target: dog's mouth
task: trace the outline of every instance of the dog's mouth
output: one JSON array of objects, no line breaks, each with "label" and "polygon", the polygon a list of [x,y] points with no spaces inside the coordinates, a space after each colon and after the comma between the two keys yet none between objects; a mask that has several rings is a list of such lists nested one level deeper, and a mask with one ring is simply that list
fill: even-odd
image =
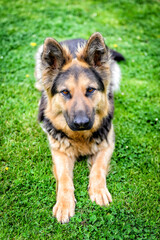
[{"label": "dog's mouth", "polygon": [[67,123],[69,127],[72,131],[81,131],[90,130],[92,128],[93,124],[91,123],[90,123],[86,126],[78,126],[78,127],[74,124],[69,124]]}]

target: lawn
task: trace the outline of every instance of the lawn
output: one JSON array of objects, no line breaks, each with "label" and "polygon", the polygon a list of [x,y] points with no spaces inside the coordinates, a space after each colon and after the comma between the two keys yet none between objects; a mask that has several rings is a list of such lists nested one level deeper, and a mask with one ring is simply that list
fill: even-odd
[{"label": "lawn", "polygon": [[[155,0],[147,0],[81,1],[71,0],[65,1],[45,0],[18,0],[14,1],[0,0],[0,82],[1,86],[0,103],[1,107],[0,128],[1,133],[0,166],[1,189],[0,204],[0,239],[39,239],[86,239],[145,239],[149,240],[159,239],[159,227],[158,196],[160,183],[159,174],[160,146],[160,41],[160,2]],[[122,53],[127,60],[121,63],[122,75],[121,90],[115,94],[115,114],[114,123],[116,135],[116,148],[111,161],[111,169],[106,181],[113,198],[113,203],[108,207],[100,207],[90,201],[87,190],[89,170],[85,159],[76,163],[74,173],[75,196],[77,200],[76,213],[68,224],[59,224],[52,214],[52,208],[56,201],[55,182],[52,172],[52,163],[50,151],[46,136],[40,127],[37,120],[38,104],[40,94],[34,87],[34,56],[39,45],[43,43],[44,39],[49,36],[61,40],[80,37],[87,39],[92,33],[98,31],[102,33],[108,46]]]}]

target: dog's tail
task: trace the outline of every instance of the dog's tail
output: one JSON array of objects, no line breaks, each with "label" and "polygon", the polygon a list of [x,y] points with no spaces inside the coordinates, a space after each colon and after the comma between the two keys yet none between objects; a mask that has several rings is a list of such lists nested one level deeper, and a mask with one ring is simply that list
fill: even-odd
[{"label": "dog's tail", "polygon": [[121,75],[121,71],[119,66],[116,61],[113,60],[111,63],[110,67],[111,71],[111,77],[110,86],[112,90],[112,92],[115,92],[119,90],[120,86]]},{"label": "dog's tail", "polygon": [[118,62],[123,61],[125,61],[125,57],[120,53],[114,50],[110,49],[111,57],[113,59]]},{"label": "dog's tail", "polygon": [[124,61],[125,61],[125,60],[124,56],[120,53],[114,50],[110,49],[111,59],[111,63],[110,67],[111,71],[111,80],[110,85],[113,92],[118,91],[120,87],[121,73],[121,71],[119,65],[118,66],[117,62]]}]

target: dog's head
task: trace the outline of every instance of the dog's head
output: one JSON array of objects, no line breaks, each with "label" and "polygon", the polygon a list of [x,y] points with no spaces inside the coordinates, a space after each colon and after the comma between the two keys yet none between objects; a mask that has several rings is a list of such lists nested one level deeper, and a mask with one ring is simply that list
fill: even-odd
[{"label": "dog's head", "polygon": [[107,115],[108,109],[107,87],[110,79],[109,57],[109,51],[104,42],[103,38],[100,33],[94,33],[83,46],[79,46],[75,54],[76,57],[73,56],[65,45],[59,43],[55,40],[51,38],[47,38],[44,43],[42,57],[41,55],[43,70],[43,84],[48,97],[48,105],[45,113],[48,114],[56,127],[63,130],[67,124],[72,131],[78,131],[94,129],[99,125],[102,118]]}]

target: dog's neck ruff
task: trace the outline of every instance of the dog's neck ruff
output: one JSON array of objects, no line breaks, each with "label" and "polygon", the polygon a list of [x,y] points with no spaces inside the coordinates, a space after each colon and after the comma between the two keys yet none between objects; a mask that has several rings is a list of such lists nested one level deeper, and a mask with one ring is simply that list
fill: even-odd
[{"label": "dog's neck ruff", "polygon": [[[59,141],[63,139],[68,139],[72,140],[68,135],[61,130],[56,129],[52,122],[45,116],[45,111],[47,103],[47,99],[43,93],[41,99],[39,106],[39,110],[38,119],[40,123],[41,121],[41,125],[44,131],[56,140]],[[98,145],[99,144],[104,140],[108,141],[107,140],[109,131],[110,131],[112,125],[112,121],[114,112],[114,108],[112,107],[111,110],[106,117],[103,118],[100,127],[96,130],[98,131],[93,132],[91,136],[85,140],[89,143],[90,142],[91,142],[95,141]],[[108,94],[108,97],[111,104],[111,106],[113,106],[113,96],[110,91]]]},{"label": "dog's neck ruff", "polygon": [[[107,140],[108,134],[111,128],[113,115],[110,112],[107,117],[103,118],[102,123],[98,130],[94,132],[93,133],[89,139],[88,140],[87,138],[88,142],[94,141],[98,144],[100,144],[103,140]],[[65,138],[67,139],[71,139],[70,137],[66,135],[63,131],[59,130],[57,130],[48,118],[44,117],[42,121],[42,127],[44,131],[56,140],[61,140]]]},{"label": "dog's neck ruff", "polygon": [[59,130],[56,129],[48,118],[44,117],[43,121],[42,122],[42,126],[43,130],[55,139],[58,140],[65,138],[69,138],[63,131]]},{"label": "dog's neck ruff", "polygon": [[90,140],[94,140],[99,144],[105,139],[107,141],[109,131],[110,131],[112,124],[113,115],[114,114],[110,113],[104,118],[103,119],[101,125],[97,131],[93,132],[92,136],[91,136]]}]

